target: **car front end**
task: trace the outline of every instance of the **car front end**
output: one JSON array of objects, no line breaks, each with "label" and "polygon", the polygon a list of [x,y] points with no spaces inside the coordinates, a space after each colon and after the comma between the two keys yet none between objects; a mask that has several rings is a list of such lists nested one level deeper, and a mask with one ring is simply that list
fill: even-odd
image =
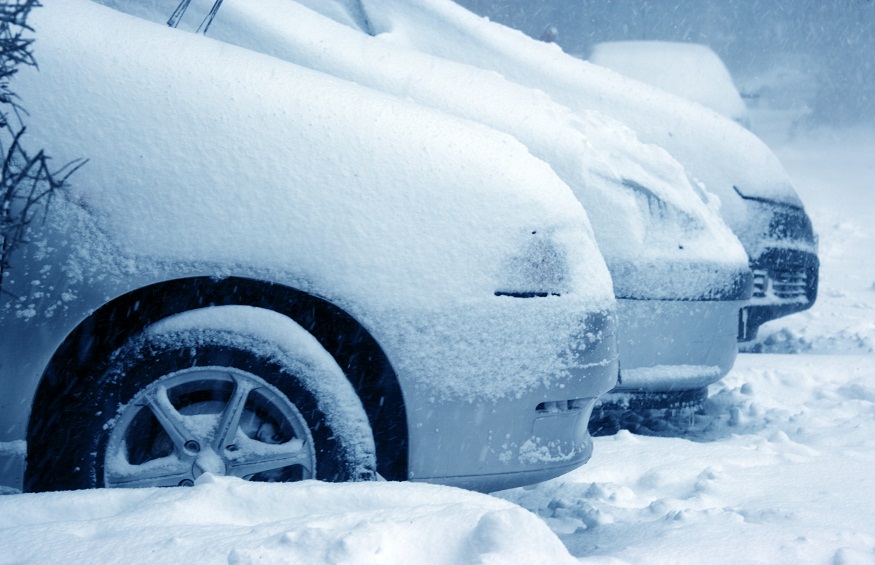
[{"label": "car front end", "polygon": [[[585,463],[591,456],[593,446],[587,424],[598,396],[612,388],[617,379],[616,315],[611,311],[569,315],[562,305],[562,297],[498,297],[490,318],[495,337],[505,343],[494,342],[487,333],[472,347],[494,352],[496,347],[515,365],[522,363],[529,383],[507,389],[506,385],[514,380],[493,372],[476,385],[476,392],[463,399],[435,395],[435,391],[420,387],[408,388],[405,398],[409,407],[407,416],[410,438],[409,480],[444,484],[487,492],[531,484],[559,476]],[[558,363],[564,365],[557,374],[555,362],[549,362],[550,357],[535,352],[554,349],[557,344],[524,335],[540,326],[545,330],[558,324],[568,327],[579,326],[575,336],[560,345],[565,352]],[[509,314],[526,310],[529,329],[521,332]],[[545,370],[558,375],[545,382]],[[492,397],[490,392],[505,389],[501,397]],[[552,315],[539,321],[545,310],[554,311]],[[519,350],[518,339],[528,342]]]},{"label": "car front end", "polygon": [[[552,477],[586,461],[592,448],[585,423],[594,400],[617,383],[615,306],[610,277],[584,210],[565,183],[515,139],[495,130],[270,57],[122,14],[86,0],[50,3],[34,13],[33,26],[40,30],[39,71],[24,68],[16,76],[15,91],[27,102],[29,138],[61,162],[89,158],[31,235],[34,242],[16,254],[0,303],[0,489],[54,490],[111,486],[100,478],[108,458],[99,453],[127,405],[119,395],[165,394],[154,384],[176,373],[146,372],[194,353],[195,346],[170,354],[150,348],[157,357],[132,381],[128,370],[152,328],[180,314],[189,322],[187,340],[203,337],[194,321],[209,318],[211,365],[237,375],[259,365],[244,381],[302,393],[275,394],[287,416],[297,410],[306,429],[295,434],[314,447],[315,478],[320,478],[334,437],[374,436],[374,460],[350,460],[391,480],[423,480],[489,490]],[[222,320],[243,305],[255,320],[295,322],[303,339],[292,348],[282,328]],[[171,441],[199,416],[160,402],[151,407],[178,423]],[[294,373],[320,358],[335,394]],[[200,458],[200,442],[179,441],[160,458]],[[235,444],[215,445],[205,452],[208,465],[232,452]],[[289,354],[288,372],[269,370],[251,359],[275,362]],[[357,398],[361,405],[332,406],[332,399]],[[231,411],[230,397],[214,401]]]},{"label": "car front end", "polygon": [[746,210],[747,226],[746,247],[750,255],[750,266],[753,277],[753,294],[750,304],[739,313],[738,341],[750,342],[756,339],[759,327],[766,322],[811,308],[817,297],[819,274],[819,261],[817,253],[817,238],[810,219],[801,204],[795,201],[787,202],[752,196],[735,187],[735,191],[741,199]]},{"label": "car front end", "polygon": [[704,201],[719,201],[718,214],[744,246],[754,281],[752,302],[739,313],[737,337],[741,342],[752,340],[761,323],[810,307],[816,298],[819,265],[815,238],[803,206],[778,158],[760,139],[735,122],[699,105],[563,53],[554,45],[540,42],[491,21],[484,20],[452,2],[414,2],[361,0],[375,33],[384,39],[434,55],[495,71],[520,84],[543,90],[555,101],[579,112],[597,110],[631,127],[643,142],[662,147],[685,168],[696,185],[702,187]]}]

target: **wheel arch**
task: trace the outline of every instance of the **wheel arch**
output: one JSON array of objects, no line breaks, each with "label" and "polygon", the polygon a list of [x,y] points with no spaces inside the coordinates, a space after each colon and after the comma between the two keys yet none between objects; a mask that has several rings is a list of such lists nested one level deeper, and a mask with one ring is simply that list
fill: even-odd
[{"label": "wheel arch", "polygon": [[[54,353],[39,383],[27,428],[28,450],[44,443],[40,438],[52,424],[52,414],[61,408],[60,402],[74,402],[87,392],[90,375],[100,374],[111,354],[150,324],[165,317],[198,308],[226,305],[244,305],[272,310],[290,318],[314,336],[339,365],[362,402],[374,433],[379,473],[388,480],[405,480],[408,475],[408,427],[402,391],[394,370],[382,349],[372,335],[348,313],[330,302],[294,288],[249,278],[233,277],[218,279],[211,277],[193,277],[155,283],[129,292],[104,304],[76,327]],[[75,433],[74,429],[62,433]]]}]

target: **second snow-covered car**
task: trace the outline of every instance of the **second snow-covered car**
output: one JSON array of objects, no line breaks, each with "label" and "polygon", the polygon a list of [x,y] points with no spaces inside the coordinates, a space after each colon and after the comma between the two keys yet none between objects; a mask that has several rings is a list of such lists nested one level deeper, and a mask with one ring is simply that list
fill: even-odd
[{"label": "second snow-covered car", "polygon": [[327,480],[387,479],[425,481],[489,490],[545,480],[583,464],[592,451],[586,423],[596,398],[616,383],[615,307],[609,276],[582,208],[564,182],[515,139],[494,130],[261,54],[123,14],[87,0],[49,1],[31,14],[39,70],[21,68],[12,85],[29,112],[27,139],[61,162],[88,157],[11,265],[0,299],[0,488],[35,491],[80,488],[189,485],[207,472],[270,482],[314,477]]},{"label": "second snow-covered car", "polygon": [[[613,394],[604,397],[601,412],[622,413],[629,403],[646,406],[696,402],[704,396],[707,385],[724,377],[735,361],[738,312],[750,297],[750,274],[743,248],[712,208],[704,203],[680,166],[661,148],[641,143],[629,128],[597,112],[575,112],[537,91],[502,78],[495,73],[410,49],[370,36],[361,13],[350,10],[355,5],[327,2],[310,3],[332,17],[326,17],[294,1],[226,4],[210,26],[210,37],[233,43],[355,82],[485,125],[514,136],[570,186],[587,211],[597,241],[610,270],[618,301],[621,380]],[[147,10],[138,3],[114,1],[113,5],[161,22],[175,3],[171,0]],[[179,25],[194,30],[204,11],[191,11]]]},{"label": "second snow-covered car", "polygon": [[[555,101],[577,111],[597,110],[631,127],[642,141],[665,148],[684,168],[692,178],[719,199],[721,216],[743,244],[754,278],[753,298],[739,315],[738,340],[753,340],[761,323],[811,307],[816,299],[819,274],[816,239],[810,220],[784,168],[768,147],[750,131],[709,109],[564,53],[557,45],[534,40],[519,32],[475,15],[450,0],[356,0],[352,3],[364,9],[371,32],[390,44],[407,46],[430,54],[498,72],[507,79],[543,91]],[[307,0],[310,5],[326,3]]]}]

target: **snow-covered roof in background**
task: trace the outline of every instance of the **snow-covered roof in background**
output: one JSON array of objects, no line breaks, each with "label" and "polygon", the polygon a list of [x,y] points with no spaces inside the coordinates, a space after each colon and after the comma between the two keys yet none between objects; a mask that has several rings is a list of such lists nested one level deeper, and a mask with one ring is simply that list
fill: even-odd
[{"label": "snow-covered roof in background", "polygon": [[[587,210],[602,252],[612,270],[628,273],[614,287],[626,297],[699,297],[732,282],[737,271],[747,270],[747,258],[741,246],[713,209],[707,207],[690,184],[682,167],[659,147],[640,143],[632,130],[597,112],[574,112],[540,92],[507,80],[495,73],[433,56],[382,41],[356,29],[359,24],[343,17],[340,5],[323,2],[318,5],[329,17],[323,17],[298,3],[285,0],[262,0],[258,2],[226,2],[210,28],[209,36],[268,54],[487,125],[517,138],[537,157],[545,161],[571,187]],[[148,14],[138,1],[112,0],[112,6],[161,22],[173,3],[168,0]],[[201,20],[196,10],[182,23],[192,28]]]},{"label": "snow-covered roof in background", "polygon": [[654,86],[710,108],[727,117],[747,126],[749,121],[746,107],[728,70],[719,57],[709,46],[701,44],[660,41],[618,41],[595,44],[588,58],[593,63],[611,69],[629,77]]}]

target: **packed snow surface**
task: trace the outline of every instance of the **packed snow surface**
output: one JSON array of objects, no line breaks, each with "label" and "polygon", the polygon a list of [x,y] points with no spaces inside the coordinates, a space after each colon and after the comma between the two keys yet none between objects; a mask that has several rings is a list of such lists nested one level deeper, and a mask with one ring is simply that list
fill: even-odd
[{"label": "packed snow surface", "polygon": [[188,561],[195,563],[348,563],[391,562],[470,563],[572,562],[556,538],[582,563],[810,563],[863,564],[875,561],[875,317],[875,228],[875,194],[875,131],[815,133],[775,148],[796,180],[821,235],[822,287],[813,309],[761,327],[761,347],[778,353],[740,355],[733,372],[711,388],[711,397],[701,412],[681,414],[651,437],[624,432],[595,439],[595,454],[587,465],[553,481],[496,494],[533,512],[544,522],[502,501],[445,487],[398,483],[331,485],[312,483],[284,485],[247,484],[231,479],[206,480],[192,489],[73,492],[0,496],[0,563],[90,562],[113,563]]}]

